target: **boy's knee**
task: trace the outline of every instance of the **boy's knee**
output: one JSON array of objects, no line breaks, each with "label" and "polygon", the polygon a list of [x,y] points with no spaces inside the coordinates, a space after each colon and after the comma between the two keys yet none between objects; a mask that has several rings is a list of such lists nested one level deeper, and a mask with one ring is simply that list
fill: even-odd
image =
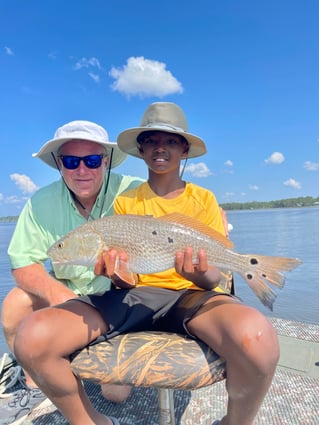
[{"label": "boy's knee", "polygon": [[263,315],[257,311],[251,313],[248,321],[242,327],[240,323],[238,327],[240,333],[241,343],[255,363],[258,369],[266,374],[276,366],[278,362],[280,353],[278,337],[276,331],[269,320]]}]

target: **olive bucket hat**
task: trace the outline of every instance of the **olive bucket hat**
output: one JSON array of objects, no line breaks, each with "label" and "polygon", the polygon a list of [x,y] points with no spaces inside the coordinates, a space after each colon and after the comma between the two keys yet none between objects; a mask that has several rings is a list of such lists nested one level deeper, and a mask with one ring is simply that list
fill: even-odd
[{"label": "olive bucket hat", "polygon": [[125,160],[127,156],[124,152],[119,149],[117,144],[109,141],[108,132],[102,127],[94,122],[78,120],[76,121],[72,121],[58,128],[54,135],[54,138],[48,141],[42,146],[38,152],[31,155],[40,159],[50,166],[56,169],[56,164],[52,155],[52,152],[56,157],[59,151],[59,150],[63,144],[71,140],[84,141],[90,141],[99,144],[105,148],[109,155],[113,149],[112,161],[111,168],[115,168]]},{"label": "olive bucket hat", "polygon": [[184,137],[189,144],[188,158],[198,157],[204,155],[207,151],[204,141],[200,138],[188,132],[187,120],[183,111],[178,105],[168,102],[157,102],[149,105],[144,114],[141,123],[139,127],[131,128],[124,131],[119,134],[117,140],[118,147],[124,152],[135,157],[142,158],[137,140],[138,135],[145,131],[162,131],[180,135]]}]

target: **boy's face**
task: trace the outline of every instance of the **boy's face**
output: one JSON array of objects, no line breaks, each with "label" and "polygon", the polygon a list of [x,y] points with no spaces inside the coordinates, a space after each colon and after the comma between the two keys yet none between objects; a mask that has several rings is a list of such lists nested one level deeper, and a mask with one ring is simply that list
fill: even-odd
[{"label": "boy's face", "polygon": [[189,146],[186,140],[182,137],[180,135],[161,131],[149,131],[140,141],[140,152],[149,169],[158,173],[165,173],[179,168],[181,159],[185,159],[189,150]]}]

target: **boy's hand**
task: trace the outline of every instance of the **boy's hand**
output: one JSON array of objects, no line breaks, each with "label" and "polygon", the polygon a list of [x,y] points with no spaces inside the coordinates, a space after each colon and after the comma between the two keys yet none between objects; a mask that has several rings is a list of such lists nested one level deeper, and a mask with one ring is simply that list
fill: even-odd
[{"label": "boy's hand", "polygon": [[197,259],[195,262],[193,259],[193,251],[191,247],[186,247],[184,252],[177,252],[175,256],[175,269],[177,273],[178,273],[186,279],[191,281],[201,288],[206,289],[213,289],[218,283],[220,279],[220,273],[219,269],[215,267],[208,264],[206,252],[203,250],[199,250],[197,254]]},{"label": "boy's hand", "polygon": [[193,251],[191,247],[186,247],[184,252],[177,252],[175,258],[175,268],[178,273],[185,277],[188,277],[185,275],[192,275],[195,273],[203,273],[207,272],[208,268],[206,253],[204,250],[200,250],[197,254],[197,260],[193,262]]},{"label": "boy's hand", "polygon": [[128,289],[136,286],[137,276],[132,273],[128,272],[126,264],[128,260],[127,254],[124,252],[119,252],[115,249],[111,249],[104,252],[98,259],[95,265],[94,270],[95,275],[102,275],[107,277],[111,279],[114,284],[118,287]]}]

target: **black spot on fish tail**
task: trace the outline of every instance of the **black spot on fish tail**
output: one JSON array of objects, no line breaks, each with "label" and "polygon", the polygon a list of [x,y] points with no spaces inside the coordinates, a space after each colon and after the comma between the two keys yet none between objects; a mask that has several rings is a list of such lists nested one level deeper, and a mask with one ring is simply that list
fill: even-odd
[{"label": "black spot on fish tail", "polygon": [[157,231],[155,230],[153,230],[152,233],[153,235],[157,235]]},{"label": "black spot on fish tail", "polygon": [[168,237],[168,242],[170,243],[174,243],[174,239],[170,237]]},{"label": "black spot on fish tail", "polygon": [[285,285],[285,277],[282,272],[284,271],[288,271],[296,267],[301,263],[299,259],[272,256],[252,255],[247,255],[249,262],[248,269],[239,271],[237,271],[245,280],[263,304],[272,311],[274,302],[276,298],[276,293],[266,284],[270,284],[280,289]]}]

